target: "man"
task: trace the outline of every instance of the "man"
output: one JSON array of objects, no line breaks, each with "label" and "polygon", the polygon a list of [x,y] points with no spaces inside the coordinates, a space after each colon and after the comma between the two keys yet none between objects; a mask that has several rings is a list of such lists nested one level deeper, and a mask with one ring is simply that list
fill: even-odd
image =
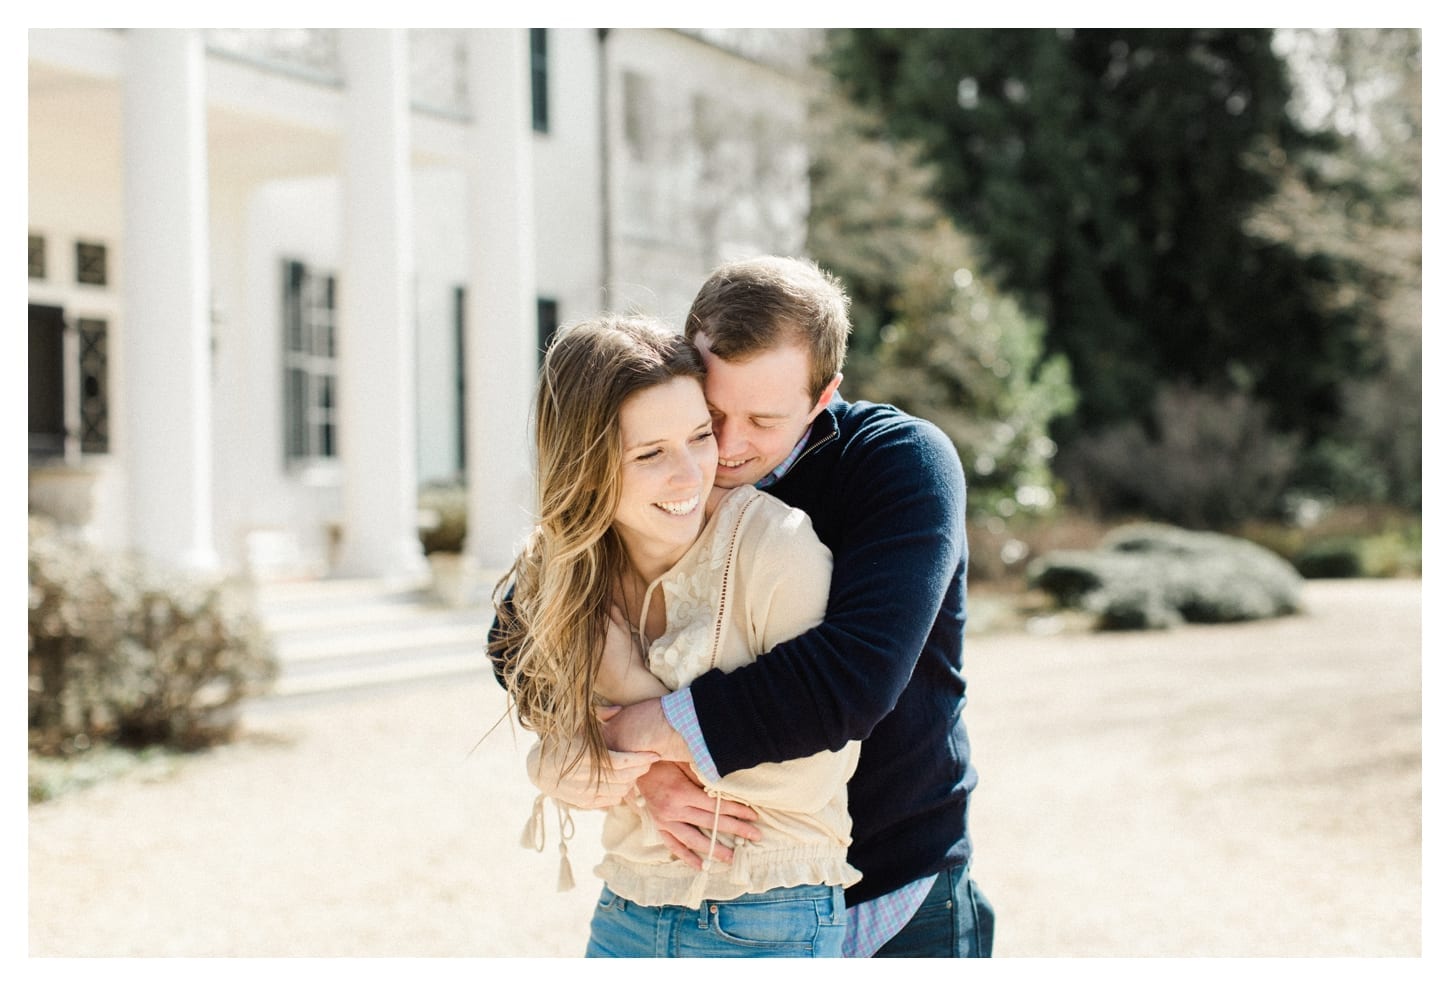
[{"label": "man", "polygon": [[685,329],[707,363],[706,395],[718,442],[718,488],[754,484],[807,513],[835,560],[828,610],[821,625],[728,674],[712,670],[672,695],[610,713],[605,732],[611,748],[643,756],[621,756],[613,785],[585,794],[579,779],[538,782],[557,797],[586,807],[612,802],[636,780],[658,830],[680,857],[695,863],[712,848],[701,827],[743,839],[752,836],[750,809],[725,802],[721,811],[674,762],[690,761],[707,780],[760,763],[789,760],[864,739],[848,795],[853,824],[849,859],[864,875],[848,892],[848,955],[986,957],[991,953],[995,914],[970,877],[969,799],[977,780],[961,715],[966,701],[962,657],[966,612],[965,482],[957,453],[939,428],[887,405],[848,403],[837,395],[849,332],[848,301],[838,281],[807,261],[769,256],[718,268],[699,291]]}]

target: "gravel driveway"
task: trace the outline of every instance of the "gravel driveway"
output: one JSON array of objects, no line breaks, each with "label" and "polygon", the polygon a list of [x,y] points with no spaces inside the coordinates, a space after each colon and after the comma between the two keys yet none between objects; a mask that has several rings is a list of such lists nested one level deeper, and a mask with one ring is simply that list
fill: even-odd
[{"label": "gravel driveway", "polygon": [[[972,810],[978,879],[997,909],[999,956],[1419,956],[1421,949],[1421,585],[1414,581],[1310,582],[1307,615],[1246,625],[1186,628],[1166,633],[974,636],[969,643],[969,730],[982,779]],[[155,777],[133,776],[29,808],[29,951],[31,956],[577,956],[598,886],[588,871],[597,857],[598,818],[580,817],[570,853],[579,886],[556,894],[557,851],[525,851],[517,841],[532,800],[520,766],[526,743],[505,725],[479,741],[503,710],[501,690],[481,674],[479,679],[253,710],[243,740]]]}]

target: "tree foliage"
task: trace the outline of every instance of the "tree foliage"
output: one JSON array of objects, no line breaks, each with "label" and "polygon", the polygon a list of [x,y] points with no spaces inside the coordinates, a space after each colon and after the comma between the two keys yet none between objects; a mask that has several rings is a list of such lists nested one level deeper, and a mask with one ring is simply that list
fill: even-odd
[{"label": "tree foliage", "polygon": [[1260,204],[1249,217],[1249,231],[1347,274],[1323,288],[1318,303],[1359,325],[1372,371],[1365,377],[1339,380],[1340,420],[1309,450],[1300,484],[1354,500],[1386,501],[1417,509],[1421,501],[1422,106],[1420,34],[1413,29],[1329,30],[1278,31],[1275,42],[1299,81],[1290,108],[1306,127],[1330,128],[1342,138],[1330,149],[1290,156],[1270,144],[1249,159],[1250,165],[1278,178],[1274,195]]},{"label": "tree foliage", "polygon": [[1148,421],[1161,384],[1180,383],[1209,392],[1243,392],[1267,404],[1273,428],[1313,440],[1331,431],[1338,416],[1344,380],[1365,372],[1364,343],[1356,313],[1323,302],[1350,273],[1348,259],[1303,253],[1283,239],[1256,232],[1249,221],[1276,190],[1276,176],[1245,161],[1268,150],[1291,158],[1332,141],[1312,137],[1289,116],[1290,80],[1266,30],[1183,29],[1057,31],[1042,29],[938,30],[878,29],[834,31],[829,64],[849,95],[885,119],[891,134],[918,142],[936,170],[935,192],[961,227],[980,238],[989,273],[1046,324],[1046,353],[1067,356],[1081,399],[1076,415],[1057,435],[1066,438],[1128,420]]},{"label": "tree foliage", "polygon": [[933,175],[910,144],[886,138],[878,120],[837,100],[826,99],[814,115],[810,254],[843,280],[852,299],[853,335],[846,373],[851,395],[894,404],[940,425],[958,448],[968,474],[970,514],[980,518],[1048,508],[1057,500],[1050,465],[1057,448],[1047,434],[1051,421],[1071,410],[1075,397],[1064,359],[1043,359],[1043,326],[983,277],[978,252],[929,194]]}]

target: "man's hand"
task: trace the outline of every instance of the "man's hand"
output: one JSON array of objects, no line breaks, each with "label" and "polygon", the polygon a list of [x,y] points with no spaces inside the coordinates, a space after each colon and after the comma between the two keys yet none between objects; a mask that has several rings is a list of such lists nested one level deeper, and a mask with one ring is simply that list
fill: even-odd
[{"label": "man's hand", "polygon": [[586,809],[601,809],[615,806],[631,791],[637,780],[659,759],[654,753],[610,752],[610,769],[602,771],[597,784],[591,775],[588,759],[584,758],[569,771],[563,770],[568,758],[564,754],[556,752],[545,754],[541,743],[536,742],[528,753],[527,770],[531,781],[544,793],[574,807]]},{"label": "man's hand", "polygon": [[689,762],[693,759],[686,743],[665,717],[659,699],[655,698],[622,707],[608,707],[595,710],[601,720],[607,746],[612,750],[640,752],[653,751],[663,760]]},{"label": "man's hand", "polygon": [[[702,869],[702,857],[710,846],[710,833],[716,826],[715,799],[707,795],[680,764],[666,761],[655,764],[636,783],[646,803],[649,814],[662,839],[676,857],[696,869]],[[728,800],[721,800],[717,841],[710,855],[717,860],[728,863],[734,856],[728,845],[738,836],[754,841],[762,837],[759,829],[749,823],[758,817],[749,806]]]}]

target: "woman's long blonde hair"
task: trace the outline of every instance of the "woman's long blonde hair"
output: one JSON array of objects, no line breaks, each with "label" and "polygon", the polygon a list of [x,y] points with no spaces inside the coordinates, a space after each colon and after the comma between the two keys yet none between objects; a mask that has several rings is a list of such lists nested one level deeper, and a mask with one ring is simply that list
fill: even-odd
[{"label": "woman's long blonde hair", "polygon": [[609,759],[601,728],[591,708],[615,583],[628,563],[622,544],[611,527],[620,497],[621,468],[620,409],[627,399],[645,389],[683,376],[703,381],[704,367],[696,349],[682,336],[645,317],[603,316],[561,328],[544,357],[535,403],[537,521],[513,565],[497,585],[493,596],[501,633],[494,647],[504,654],[503,677],[518,721],[556,749],[569,750],[566,763],[569,770],[587,756],[596,780]]}]

